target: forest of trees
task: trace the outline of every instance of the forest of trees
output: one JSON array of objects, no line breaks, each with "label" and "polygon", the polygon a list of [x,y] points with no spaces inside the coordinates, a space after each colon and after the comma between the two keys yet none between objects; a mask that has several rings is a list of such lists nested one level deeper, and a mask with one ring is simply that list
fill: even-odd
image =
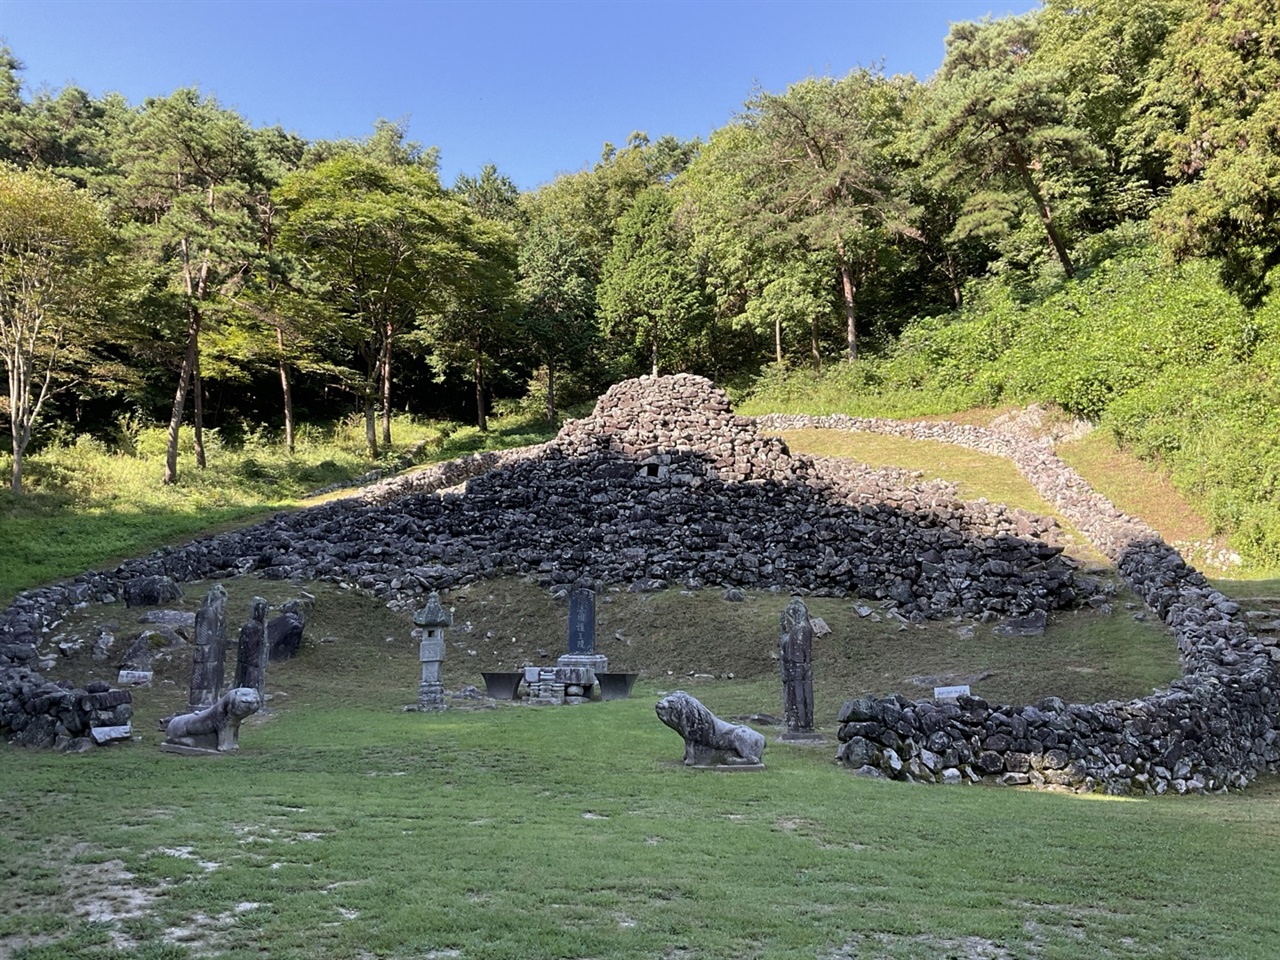
[{"label": "forest of trees", "polygon": [[[786,376],[786,370],[857,370],[860,385],[967,386],[975,403],[1036,394],[1015,389],[1032,367],[1048,398],[1097,419],[1123,397],[1135,374],[1072,366],[1077,349],[1059,343],[1058,368],[1023,366],[1020,374],[993,373],[995,361],[1017,345],[1016,318],[1108,276],[1144,290],[1210,286],[1236,320],[1232,362],[1250,359],[1280,277],[1280,4],[1276,0],[1053,0],[1029,15],[953,25],[940,71],[927,82],[870,68],[751,93],[740,114],[703,143],[635,133],[621,147],[605,144],[599,161],[522,194],[498,167],[444,186],[435,150],[407,141],[403,126],[379,120],[366,140],[307,142],[279,127],[254,128],[210,93],[187,88],[135,105],[72,88],[29,92],[22,88],[20,51],[0,50],[0,338],[10,388],[1,402],[11,427],[12,488],[20,490],[23,457],[55,429],[108,437],[123,415],[170,425],[166,483],[176,481],[178,430],[193,427],[198,464],[204,426],[243,418],[278,429],[291,445],[296,418],[362,417],[369,453],[391,442],[391,411],[405,409],[459,415],[464,401],[481,426],[494,397],[520,398],[553,418],[562,404],[594,395],[611,382],[645,372],[694,371],[732,384]],[[1147,356],[1146,339],[1167,337],[1137,325],[1134,355]],[[1096,292],[1096,328],[1114,300]],[[1135,279],[1115,265],[1134,260],[1147,272]]]}]

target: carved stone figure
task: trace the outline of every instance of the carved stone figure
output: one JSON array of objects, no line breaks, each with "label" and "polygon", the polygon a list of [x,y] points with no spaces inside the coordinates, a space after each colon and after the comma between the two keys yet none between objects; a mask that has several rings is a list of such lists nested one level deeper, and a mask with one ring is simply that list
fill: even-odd
[{"label": "carved stone figure", "polygon": [[193,658],[189,694],[189,712],[195,712],[212,705],[220,695],[224,679],[224,664],[227,642],[225,607],[227,596],[225,588],[220,584],[215,584],[206,594],[195,617]]},{"label": "carved stone figure", "polygon": [[718,718],[698,700],[684,691],[675,691],[659,701],[655,708],[657,715],[662,722],[680,734],[685,740],[685,764],[691,766],[710,766],[723,765],[736,766],[759,765],[766,742],[763,735],[747,726],[730,724]]},{"label": "carved stone figure", "polygon": [[267,602],[263,598],[255,597],[252,604],[251,619],[242,626],[239,639],[236,678],[236,686],[256,689],[261,701],[264,685],[266,668],[269,652],[266,633]]},{"label": "carved stone figure", "polygon": [[813,712],[812,642],[814,633],[806,605],[798,598],[793,598],[781,614],[780,661],[782,678],[784,718],[788,734],[810,735],[813,730]]},{"label": "carved stone figure", "polygon": [[238,734],[241,721],[260,709],[261,701],[257,690],[240,686],[229,691],[211,706],[197,713],[182,714],[171,719],[166,728],[166,738],[160,747],[167,752],[191,753],[206,752],[226,752],[238,749]]}]

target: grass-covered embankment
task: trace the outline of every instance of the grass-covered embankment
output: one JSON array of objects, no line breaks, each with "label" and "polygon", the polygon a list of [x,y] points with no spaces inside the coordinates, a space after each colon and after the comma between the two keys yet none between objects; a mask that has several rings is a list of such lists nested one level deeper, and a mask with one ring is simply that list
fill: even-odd
[{"label": "grass-covered embankment", "polygon": [[301,428],[291,455],[276,437],[253,434],[225,443],[216,431],[206,431],[207,469],[197,469],[188,434],[184,430],[177,485],[162,486],[163,438],[159,429],[142,430],[115,448],[87,437],[68,444],[53,444],[26,460],[26,492],[17,498],[6,490],[0,494],[0,604],[6,604],[18,591],[97,568],[222,527],[258,520],[276,511],[302,506],[311,492],[336,484],[345,484],[375,469],[394,470],[411,451],[414,464],[430,464],[474,452],[541,442],[551,435],[544,422],[522,417],[496,421],[488,433],[455,424],[401,417],[393,423],[394,446],[373,462],[363,452],[363,436],[349,423]]},{"label": "grass-covered embankment", "polygon": [[1225,290],[1208,262],[1167,265],[1144,245],[1123,247],[1070,281],[1035,290],[994,279],[970,286],[967,304],[960,312],[914,322],[888,352],[848,365],[831,365],[819,377],[808,371],[774,371],[762,378],[741,413],[785,412],[900,417],[951,413],[976,407],[1046,401],[1099,424],[1117,443],[1165,472],[1210,524],[1212,534],[1229,534],[1233,548],[1254,568],[1280,568],[1280,297],[1249,310]]}]

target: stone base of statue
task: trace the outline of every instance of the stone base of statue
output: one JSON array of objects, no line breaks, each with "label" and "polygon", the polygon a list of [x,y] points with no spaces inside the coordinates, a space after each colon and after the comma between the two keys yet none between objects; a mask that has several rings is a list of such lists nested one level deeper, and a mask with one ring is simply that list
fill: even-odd
[{"label": "stone base of statue", "polygon": [[594,673],[608,672],[608,660],[606,656],[598,654],[564,654],[557,658],[557,668],[584,669],[592,673],[591,683],[594,684]]},{"label": "stone base of statue", "polygon": [[[525,673],[529,688],[528,702],[533,705],[561,705],[565,703],[567,683],[559,676],[560,671],[556,668],[535,668],[536,674],[532,670]],[[530,674],[534,674],[534,679],[529,680]]]},{"label": "stone base of statue", "polygon": [[445,691],[442,682],[429,682],[420,683],[419,691],[418,710],[428,712],[445,710],[447,706],[445,699]]}]

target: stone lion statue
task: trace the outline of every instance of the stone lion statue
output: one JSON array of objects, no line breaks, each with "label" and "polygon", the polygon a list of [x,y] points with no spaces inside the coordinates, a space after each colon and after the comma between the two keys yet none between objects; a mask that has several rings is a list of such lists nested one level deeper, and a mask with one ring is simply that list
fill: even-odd
[{"label": "stone lion statue", "polygon": [[759,765],[766,742],[763,735],[747,726],[731,724],[718,718],[698,700],[684,691],[675,691],[658,702],[655,709],[660,720],[682,736],[686,745],[684,763],[691,766],[736,765]]},{"label": "stone lion statue", "polygon": [[257,690],[247,687],[239,687],[230,690],[211,706],[199,712],[179,715],[171,719],[166,728],[165,744],[222,752],[238,750],[238,732],[242,720],[258,711],[262,705]]}]

